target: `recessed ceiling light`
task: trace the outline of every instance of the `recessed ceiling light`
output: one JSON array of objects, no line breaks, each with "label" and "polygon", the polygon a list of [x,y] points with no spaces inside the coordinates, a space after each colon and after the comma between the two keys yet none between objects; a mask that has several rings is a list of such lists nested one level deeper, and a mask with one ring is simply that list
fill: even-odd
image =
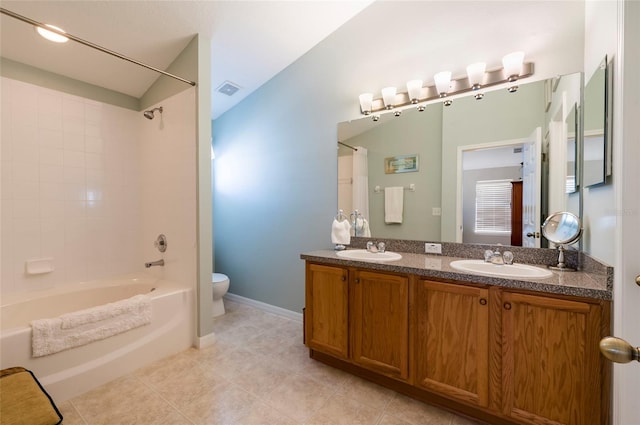
[{"label": "recessed ceiling light", "polygon": [[[69,38],[54,32],[48,30],[42,27],[37,26],[35,28],[39,35],[50,41],[58,43],[63,43],[68,42]],[[47,27],[64,33],[65,31],[55,26],[48,24],[43,24]]]}]

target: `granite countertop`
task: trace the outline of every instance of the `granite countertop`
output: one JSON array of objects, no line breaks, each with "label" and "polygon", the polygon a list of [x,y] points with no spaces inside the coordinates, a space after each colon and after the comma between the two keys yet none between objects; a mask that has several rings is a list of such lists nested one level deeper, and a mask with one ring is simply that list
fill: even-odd
[{"label": "granite countertop", "polygon": [[334,250],[319,250],[301,254],[301,259],[319,263],[366,268],[373,270],[412,274],[424,277],[447,279],[520,289],[606,300],[612,300],[612,291],[611,287],[612,275],[605,273],[578,271],[574,272],[568,272],[552,271],[553,275],[547,278],[538,279],[522,278],[509,278],[479,275],[453,269],[449,262],[469,258],[399,252],[403,257],[399,260],[382,262],[346,259],[337,256]]}]

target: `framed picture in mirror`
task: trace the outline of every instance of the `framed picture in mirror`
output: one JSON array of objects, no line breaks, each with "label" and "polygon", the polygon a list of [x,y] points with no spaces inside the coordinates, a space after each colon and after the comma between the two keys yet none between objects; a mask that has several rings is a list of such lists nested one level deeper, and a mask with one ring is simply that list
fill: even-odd
[{"label": "framed picture in mirror", "polygon": [[391,174],[411,172],[417,172],[419,168],[419,158],[417,154],[410,155],[402,155],[384,158],[384,164],[385,174]]}]

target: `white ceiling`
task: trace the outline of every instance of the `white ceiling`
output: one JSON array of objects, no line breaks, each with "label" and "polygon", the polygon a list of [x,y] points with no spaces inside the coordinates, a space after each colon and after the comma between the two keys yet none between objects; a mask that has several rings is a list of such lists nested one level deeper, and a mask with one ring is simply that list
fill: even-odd
[{"label": "white ceiling", "polygon": [[[166,69],[196,33],[211,39],[212,65],[212,118],[218,117],[289,65],[371,3],[371,0],[328,1],[107,1],[2,1],[1,7],[40,22],[52,24],[62,28],[68,33],[161,69]],[[38,37],[30,25],[1,14],[0,27],[0,54],[6,58],[135,97],[140,98],[158,77],[156,73],[75,43],[55,44]],[[231,97],[215,92],[226,79],[238,85],[242,88]]]}]

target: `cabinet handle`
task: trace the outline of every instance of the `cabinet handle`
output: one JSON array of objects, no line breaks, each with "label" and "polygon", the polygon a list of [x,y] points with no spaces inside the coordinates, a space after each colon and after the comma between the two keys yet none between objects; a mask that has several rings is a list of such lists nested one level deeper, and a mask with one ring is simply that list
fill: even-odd
[{"label": "cabinet handle", "polygon": [[487,304],[487,300],[485,298],[481,298],[479,301],[481,306],[482,304],[483,306]]},{"label": "cabinet handle", "polygon": [[359,279],[355,279],[355,283],[357,284],[361,282],[360,281]]},{"label": "cabinet handle", "polygon": [[503,304],[505,310],[510,310],[511,308],[511,303],[507,302],[505,302],[504,305]]},{"label": "cabinet handle", "polygon": [[346,276],[343,275],[341,278],[341,279],[343,282],[346,281]]}]

